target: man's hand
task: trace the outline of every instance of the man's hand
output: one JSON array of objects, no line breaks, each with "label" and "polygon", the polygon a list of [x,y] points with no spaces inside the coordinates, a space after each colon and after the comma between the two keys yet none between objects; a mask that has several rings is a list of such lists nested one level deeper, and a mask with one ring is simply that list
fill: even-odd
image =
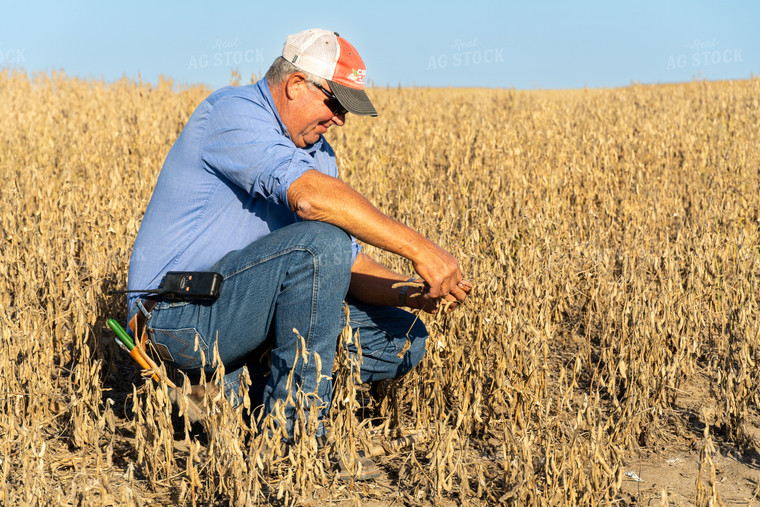
[{"label": "man's hand", "polygon": [[462,280],[462,276],[457,259],[448,252],[426,238],[409,257],[415,270],[425,281],[429,287],[428,292],[431,298],[444,297],[457,289],[457,284]]},{"label": "man's hand", "polygon": [[[394,272],[360,251],[352,268],[352,277],[349,291],[349,295],[365,303],[378,305],[393,306],[403,306],[424,311],[430,313],[435,313],[442,310],[448,313],[457,308],[469,295],[473,286],[469,281],[462,280],[456,284],[454,288],[441,297],[433,297],[430,292],[430,288],[427,282],[419,278],[406,283],[407,276]],[[404,297],[399,293],[404,291]]]},{"label": "man's hand", "polygon": [[435,313],[442,311],[447,314],[452,312],[458,308],[466,299],[470,293],[473,287],[472,283],[466,280],[461,280],[455,287],[455,288],[444,296],[438,298],[432,297],[428,290],[427,283],[423,288],[412,290],[406,297],[409,307],[419,309],[428,313]]}]

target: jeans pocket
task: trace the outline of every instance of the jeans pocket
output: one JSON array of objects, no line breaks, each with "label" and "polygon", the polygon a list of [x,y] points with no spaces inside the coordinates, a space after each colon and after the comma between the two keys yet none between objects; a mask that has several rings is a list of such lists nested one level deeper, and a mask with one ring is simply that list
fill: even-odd
[{"label": "jeans pocket", "polygon": [[209,348],[202,336],[195,328],[165,329],[158,328],[149,329],[151,338],[157,345],[165,347],[172,358],[170,362],[176,367],[184,370],[188,370],[204,368],[210,362],[209,353]]}]

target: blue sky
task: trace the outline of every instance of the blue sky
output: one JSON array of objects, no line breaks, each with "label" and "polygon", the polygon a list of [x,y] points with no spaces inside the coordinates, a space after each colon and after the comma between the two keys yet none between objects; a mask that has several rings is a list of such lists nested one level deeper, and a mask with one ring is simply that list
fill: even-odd
[{"label": "blue sky", "polygon": [[0,67],[21,67],[29,71],[63,70],[68,74],[111,81],[125,76],[155,83],[161,74],[180,84],[204,83],[213,89],[229,83],[232,69],[237,69],[246,83],[252,74],[261,76],[281,51],[286,35],[314,26],[337,31],[356,47],[367,65],[369,81],[378,86],[489,87],[539,88],[546,89],[625,86],[633,82],[649,83],[687,81],[694,79],[743,79],[760,74],[760,2],[673,1],[605,2],[537,2],[423,1],[346,2],[341,0],[312,2],[216,2],[165,2],[152,1],[110,2],[103,1],[5,2],[0,13]]}]

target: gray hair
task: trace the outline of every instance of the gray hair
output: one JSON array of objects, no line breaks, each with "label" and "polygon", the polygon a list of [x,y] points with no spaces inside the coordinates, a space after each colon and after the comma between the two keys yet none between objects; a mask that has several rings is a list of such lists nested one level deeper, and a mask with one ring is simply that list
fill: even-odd
[{"label": "gray hair", "polygon": [[265,75],[267,82],[271,85],[277,85],[284,82],[293,74],[297,72],[303,73],[306,77],[307,81],[312,84],[318,86],[325,86],[325,80],[299,68],[281,56],[277,57],[268,70]]}]

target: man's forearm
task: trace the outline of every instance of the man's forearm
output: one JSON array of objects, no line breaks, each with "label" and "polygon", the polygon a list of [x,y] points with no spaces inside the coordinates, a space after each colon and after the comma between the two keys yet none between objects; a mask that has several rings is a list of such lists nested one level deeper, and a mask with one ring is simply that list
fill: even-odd
[{"label": "man's forearm", "polygon": [[364,303],[387,306],[399,306],[400,302],[399,295],[401,288],[392,288],[394,284],[407,280],[407,277],[389,269],[363,253],[359,253],[352,269],[352,275],[349,290],[349,295]]},{"label": "man's forearm", "polygon": [[429,284],[431,296],[438,297],[449,293],[462,278],[457,260],[450,254],[431,241],[409,227],[385,215],[360,194],[340,180],[323,174],[315,170],[309,170],[291,184],[287,195],[290,207],[303,219],[324,221],[340,227],[360,240],[411,260],[416,271]]},{"label": "man's forearm", "polygon": [[410,259],[414,256],[415,250],[422,241],[429,241],[411,228],[394,220],[381,212],[363,196],[339,179],[325,175],[312,169],[293,182],[288,192],[289,205],[302,219],[323,221],[338,226],[362,241]]}]

